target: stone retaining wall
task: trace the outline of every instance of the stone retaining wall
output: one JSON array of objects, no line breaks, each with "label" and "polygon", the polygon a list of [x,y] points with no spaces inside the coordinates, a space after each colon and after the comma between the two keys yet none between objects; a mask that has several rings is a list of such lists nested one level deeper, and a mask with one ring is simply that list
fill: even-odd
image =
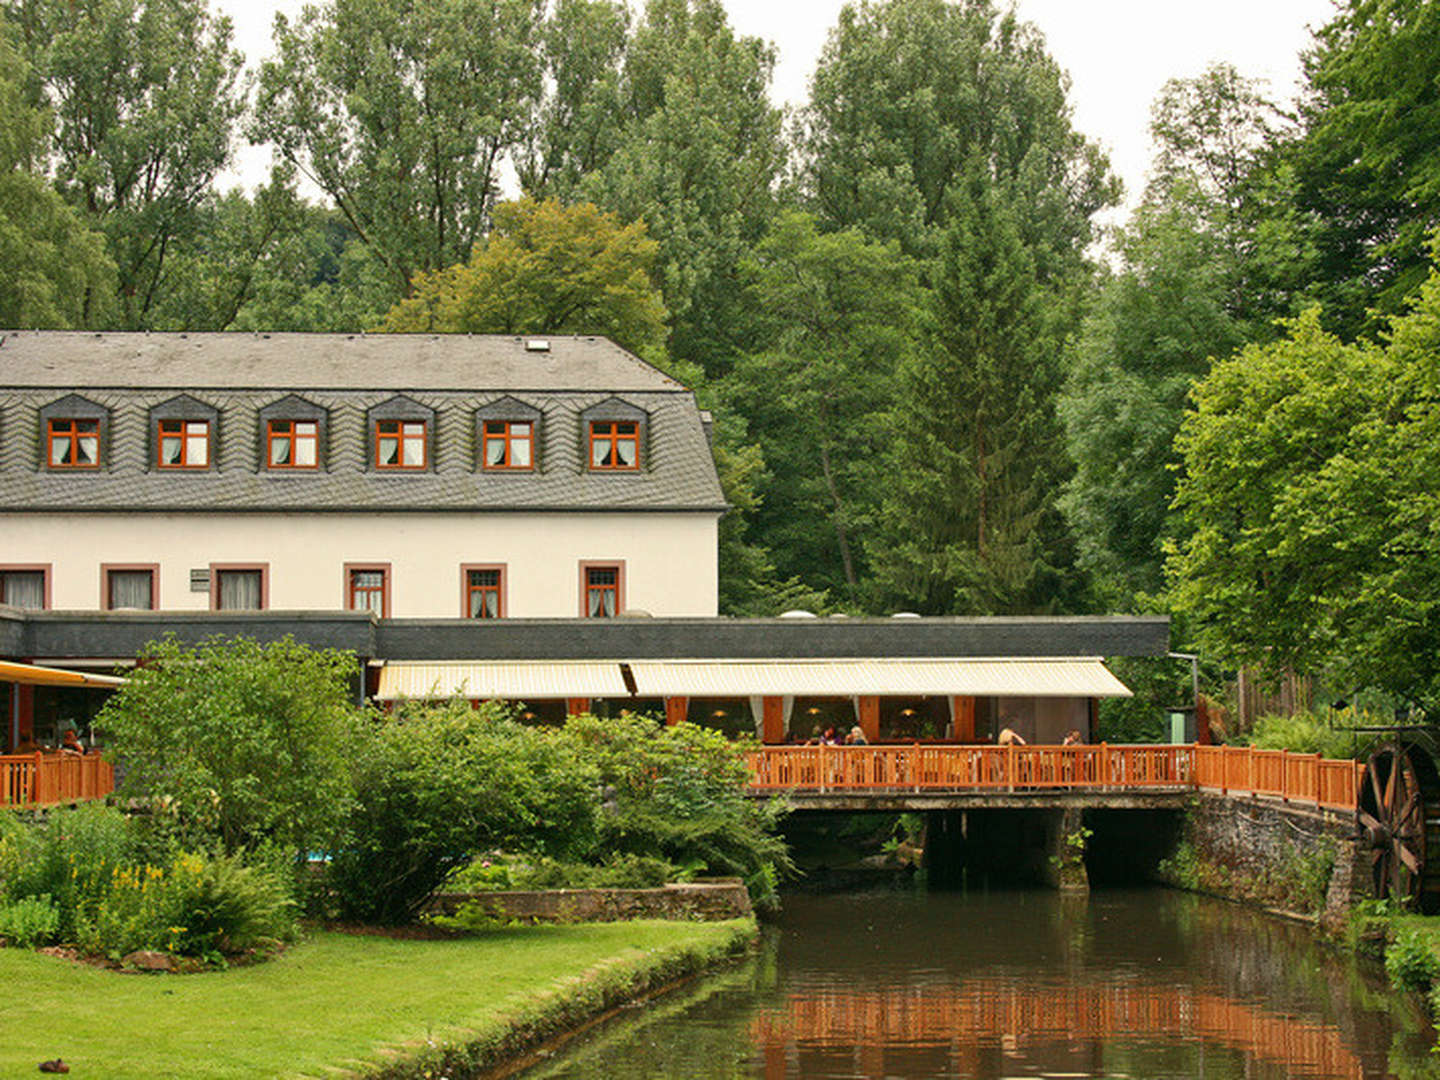
[{"label": "stone retaining wall", "polygon": [[1286,913],[1320,920],[1329,927],[1342,923],[1352,903],[1367,896],[1368,888],[1355,852],[1356,829],[1353,814],[1295,806],[1275,799],[1230,797],[1200,792],[1193,800],[1181,827],[1177,852],[1161,869],[1166,882],[1264,906]]},{"label": "stone retaining wall", "polygon": [[753,914],[747,890],[739,878],[671,885],[649,889],[591,889],[531,891],[496,891],[436,894],[430,909],[437,914],[454,914],[462,905],[474,904],[493,918],[533,923],[604,922],[643,918],[681,919],[714,921],[745,917]]}]

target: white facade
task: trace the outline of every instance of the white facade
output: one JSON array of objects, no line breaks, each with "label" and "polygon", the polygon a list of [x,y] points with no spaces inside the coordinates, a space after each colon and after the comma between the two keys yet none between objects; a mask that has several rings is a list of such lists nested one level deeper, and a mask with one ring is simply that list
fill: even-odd
[{"label": "white facade", "polygon": [[104,568],[155,567],[158,610],[208,610],[214,601],[207,585],[192,586],[192,571],[209,571],[212,566],[265,566],[268,610],[340,610],[350,606],[348,566],[378,566],[388,570],[388,616],[403,618],[455,618],[464,614],[464,566],[502,567],[505,617],[575,617],[582,614],[583,565],[615,565],[621,568],[621,608],[668,616],[713,616],[717,614],[717,513],[572,513],[191,513],[171,514],[7,514],[4,525],[3,564],[48,567],[51,609],[94,610],[106,606]]}]

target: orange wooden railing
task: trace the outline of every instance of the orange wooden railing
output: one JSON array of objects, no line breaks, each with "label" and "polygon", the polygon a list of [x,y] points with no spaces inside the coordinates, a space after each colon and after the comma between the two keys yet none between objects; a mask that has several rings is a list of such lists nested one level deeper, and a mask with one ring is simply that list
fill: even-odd
[{"label": "orange wooden railing", "polygon": [[1064,789],[1107,791],[1164,788],[1204,788],[1232,794],[1275,796],[1289,801],[1346,810],[1355,808],[1362,766],[1352,761],[1335,761],[1282,751],[1191,745],[972,746],[913,744],[864,746],[764,746],[748,754],[753,791],[803,790],[830,793],[869,791],[912,792],[970,790],[994,791]]},{"label": "orange wooden railing", "polygon": [[36,752],[16,755],[0,755],[0,807],[39,806],[103,798],[111,793],[115,786],[113,766],[94,753],[87,755]]}]

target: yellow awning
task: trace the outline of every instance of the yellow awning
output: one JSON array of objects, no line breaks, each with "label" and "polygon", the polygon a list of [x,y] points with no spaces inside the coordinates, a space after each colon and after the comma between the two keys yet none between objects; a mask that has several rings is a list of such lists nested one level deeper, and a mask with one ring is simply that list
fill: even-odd
[{"label": "yellow awning", "polygon": [[111,688],[123,685],[125,680],[120,677],[79,672],[8,661],[0,661],[0,681],[28,685],[102,687]]},{"label": "yellow awning", "polygon": [[525,701],[575,697],[598,698],[626,698],[630,696],[617,661],[532,661],[510,662],[484,661],[429,662],[388,662],[380,669],[377,699],[387,701],[401,699],[445,699],[457,696],[471,699]]},{"label": "yellow awning", "polygon": [[630,664],[639,696],[742,697],[764,695],[835,696],[873,695],[890,696],[961,695],[972,696],[1077,697],[1129,697],[1132,693],[1097,658],[1033,659],[889,659],[745,661],[701,660],[637,661]]}]

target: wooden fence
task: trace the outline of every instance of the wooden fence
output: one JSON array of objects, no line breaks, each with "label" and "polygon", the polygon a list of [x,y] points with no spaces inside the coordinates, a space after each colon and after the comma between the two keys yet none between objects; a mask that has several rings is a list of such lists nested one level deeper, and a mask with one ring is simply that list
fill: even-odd
[{"label": "wooden fence", "polygon": [[765,746],[748,754],[752,791],[798,790],[822,793],[1052,790],[1057,789],[1110,791],[1204,788],[1227,794],[1275,796],[1291,802],[1353,811],[1363,766],[1355,762],[1325,760],[1318,756],[1242,748],[1189,745],[974,746],[915,744],[867,746]]},{"label": "wooden fence", "polygon": [[16,755],[0,755],[0,807],[41,806],[103,798],[114,790],[114,768],[97,753],[82,755],[75,754],[34,752]]}]

